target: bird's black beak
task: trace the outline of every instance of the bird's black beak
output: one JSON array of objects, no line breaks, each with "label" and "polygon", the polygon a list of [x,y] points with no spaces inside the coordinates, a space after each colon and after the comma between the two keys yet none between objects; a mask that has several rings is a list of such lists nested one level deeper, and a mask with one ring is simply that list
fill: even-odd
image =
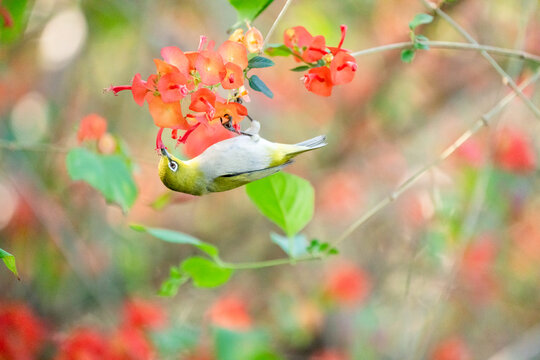
[{"label": "bird's black beak", "polygon": [[169,159],[170,159],[170,155],[164,146],[163,148],[159,149],[161,150],[161,154],[164,156],[165,156]]}]

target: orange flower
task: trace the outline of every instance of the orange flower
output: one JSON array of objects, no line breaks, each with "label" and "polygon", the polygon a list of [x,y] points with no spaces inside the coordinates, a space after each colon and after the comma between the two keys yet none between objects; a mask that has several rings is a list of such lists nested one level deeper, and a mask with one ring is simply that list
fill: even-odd
[{"label": "orange flower", "polygon": [[238,28],[231,34],[228,40],[242,44],[244,44],[245,39],[243,30],[242,28]]},{"label": "orange flower", "polygon": [[215,111],[216,94],[210,90],[206,88],[201,88],[195,92],[191,96],[191,101],[189,109],[196,112],[202,112],[208,114],[208,119],[212,119],[214,115]]},{"label": "orange flower", "polygon": [[155,125],[161,128],[168,128],[187,129],[189,126],[182,115],[181,106],[179,102],[169,103],[165,103],[160,96],[156,96],[152,93],[148,93],[145,98],[148,103],[150,113],[154,121]]},{"label": "orange flower", "polygon": [[226,74],[222,82],[221,81],[221,86],[225,89],[236,89],[244,85],[244,75],[242,69],[237,65],[231,62],[225,63]]},{"label": "orange flower", "polygon": [[261,33],[257,28],[253,27],[252,27],[246,32],[245,37],[245,45],[249,53],[256,53],[261,52],[264,44],[264,39]]},{"label": "orange flower", "polygon": [[106,133],[107,127],[107,121],[102,117],[96,114],[89,114],[82,119],[77,135],[79,143],[86,140],[98,140]]},{"label": "orange flower", "polygon": [[172,46],[168,46],[170,47],[165,47],[161,49],[161,54],[164,60],[168,63],[174,66],[185,76],[189,76],[190,68],[190,62],[187,56],[179,48]]},{"label": "orange flower", "polygon": [[216,326],[233,330],[248,330],[252,324],[251,316],[248,314],[246,302],[241,298],[234,295],[230,295],[219,298],[208,311],[208,315],[212,324]]},{"label": "orange flower", "polygon": [[330,96],[332,92],[332,88],[333,86],[331,78],[331,73],[329,68],[325,66],[314,68],[309,70],[307,74],[304,75],[302,79],[307,90],[319,95],[324,96]]},{"label": "orange flower", "polygon": [[201,79],[201,82],[205,85],[215,85],[221,82],[225,76],[226,72],[223,60],[220,54],[214,51],[206,50],[200,52],[195,63],[195,67],[199,74]]},{"label": "orange flower", "polygon": [[239,124],[248,113],[247,109],[242,105],[238,103],[234,102],[222,102],[218,101],[215,103],[216,107],[216,111],[213,119],[220,119],[222,123],[226,123],[229,118],[232,122],[233,127],[239,129]]},{"label": "orange flower", "polygon": [[157,86],[159,92],[162,100],[167,103],[178,102],[183,98],[188,95],[187,78],[181,73],[177,70],[166,74],[160,77]]},{"label": "orange flower", "polygon": [[228,40],[221,45],[218,50],[219,54],[225,63],[229,62],[235,64],[241,68],[242,70],[246,68],[248,64],[247,53],[246,47],[239,43]]},{"label": "orange flower", "polygon": [[[301,56],[303,51],[311,44],[313,37],[303,26],[297,26],[292,28],[286,29],[284,33],[284,44],[292,50],[296,55]],[[296,57],[295,61],[299,61]]]}]

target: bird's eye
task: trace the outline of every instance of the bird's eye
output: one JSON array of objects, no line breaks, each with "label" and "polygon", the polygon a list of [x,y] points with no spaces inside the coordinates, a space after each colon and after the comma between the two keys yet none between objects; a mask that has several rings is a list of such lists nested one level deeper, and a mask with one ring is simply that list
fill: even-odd
[{"label": "bird's eye", "polygon": [[170,169],[174,172],[176,172],[178,169],[178,165],[174,160],[173,162],[172,160],[168,162],[168,165]]}]

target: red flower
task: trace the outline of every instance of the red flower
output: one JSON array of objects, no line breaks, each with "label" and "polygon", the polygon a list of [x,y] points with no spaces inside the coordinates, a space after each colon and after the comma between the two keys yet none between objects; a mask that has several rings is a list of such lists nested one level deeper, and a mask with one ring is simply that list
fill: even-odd
[{"label": "red flower", "polygon": [[329,68],[325,66],[314,68],[309,70],[307,74],[304,75],[302,79],[307,90],[319,95],[324,96],[330,96],[332,92],[332,88],[333,86],[331,78],[331,73]]},{"label": "red flower", "polygon": [[475,296],[475,300],[489,300],[494,294],[497,288],[496,279],[494,275],[494,268],[497,251],[495,244],[490,237],[484,237],[468,246],[463,255],[458,274],[461,281],[467,291]]},{"label": "red flower", "polygon": [[471,359],[470,353],[465,343],[460,338],[456,337],[452,337],[444,340],[439,343],[434,349],[430,357],[431,360],[467,360]]},{"label": "red flower", "polygon": [[110,347],[112,355],[112,359],[117,360],[144,360],[155,359],[155,351],[152,345],[143,331],[139,329],[125,326],[117,330],[112,336],[110,343]]},{"label": "red flower", "polygon": [[123,326],[138,329],[156,329],[162,327],[166,322],[166,315],[162,308],[156,304],[142,300],[135,299],[125,302],[123,309]]},{"label": "red flower", "polygon": [[330,69],[332,76],[332,81],[333,85],[339,85],[351,82],[352,81],[357,70],[357,66],[355,58],[349,54],[345,52],[340,52],[335,55],[330,64]]},{"label": "red flower", "polygon": [[250,316],[247,311],[247,306],[244,300],[234,295],[230,295],[219,298],[208,311],[208,315],[212,324],[216,326],[233,330],[246,330],[251,327],[252,321]]},{"label": "red flower", "polygon": [[99,115],[95,114],[89,114],[82,119],[80,125],[77,135],[77,137],[80,144],[82,141],[91,140],[98,140],[106,133],[107,127],[107,122],[104,118]]},{"label": "red flower", "polygon": [[25,305],[21,304],[2,304],[0,307],[0,359],[29,360],[36,359],[44,343],[46,335],[45,327],[41,320]]},{"label": "red flower", "polygon": [[326,48],[325,37],[319,35],[312,38],[312,40],[305,51],[303,53],[302,57],[304,61],[309,63],[316,62],[322,58],[323,56],[327,54]]},{"label": "red flower", "polygon": [[154,121],[155,125],[161,128],[167,128],[186,129],[190,127],[182,115],[181,106],[179,102],[169,103],[165,103],[160,96],[157,96],[152,93],[148,93],[145,98],[148,103],[150,113]]},{"label": "red flower", "polygon": [[92,329],[81,328],[75,330],[65,339],[61,342],[58,354],[56,355],[55,360],[94,360],[111,359],[111,354],[110,349],[104,336]]},{"label": "red flower", "polygon": [[210,146],[221,141],[235,136],[232,132],[226,129],[220,124],[216,122],[212,124],[199,126],[193,131],[185,143],[184,152],[188,158],[192,158],[197,156],[200,154]]},{"label": "red flower", "polygon": [[[302,56],[303,51],[308,48],[312,41],[313,37],[303,26],[297,26],[292,28],[286,29],[284,33],[284,44],[288,47],[298,56]],[[295,57],[296,62],[300,60]]]},{"label": "red flower", "polygon": [[346,360],[349,358],[342,353],[336,350],[330,349],[325,349],[318,351],[310,356],[309,360]]},{"label": "red flower", "polygon": [[363,270],[353,264],[348,263],[344,263],[338,265],[331,269],[325,281],[324,290],[326,295],[331,299],[343,305],[352,305],[360,303],[366,299],[369,294],[371,287],[371,283],[369,279],[369,275]]},{"label": "red flower", "polygon": [[496,163],[504,170],[521,173],[525,173],[534,170],[536,166],[536,155],[530,139],[526,134],[516,129],[505,128],[497,134],[495,157]]},{"label": "red flower", "polygon": [[188,95],[187,78],[183,74],[178,71],[174,71],[166,74],[160,77],[157,87],[163,101],[163,102],[168,103],[178,102],[183,98]]}]

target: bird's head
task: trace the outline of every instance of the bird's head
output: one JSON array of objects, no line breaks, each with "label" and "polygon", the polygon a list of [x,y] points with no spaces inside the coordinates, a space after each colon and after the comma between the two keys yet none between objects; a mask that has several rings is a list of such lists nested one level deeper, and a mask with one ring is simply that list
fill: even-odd
[{"label": "bird's head", "polygon": [[162,182],[166,187],[172,190],[197,195],[201,195],[202,190],[201,185],[204,181],[204,177],[195,164],[190,161],[186,162],[183,161],[170,154],[164,147],[160,149],[162,155],[159,164],[159,175]]}]

